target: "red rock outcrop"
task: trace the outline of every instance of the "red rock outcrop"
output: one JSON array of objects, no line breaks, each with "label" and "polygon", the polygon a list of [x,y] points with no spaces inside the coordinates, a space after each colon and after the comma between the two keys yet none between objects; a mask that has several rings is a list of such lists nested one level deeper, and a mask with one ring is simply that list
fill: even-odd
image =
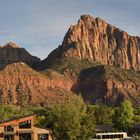
[{"label": "red rock outcrop", "polygon": [[115,27],[110,25],[100,18],[96,18],[96,19],[88,15],[82,15],[80,19],[76,25],[72,25],[69,29],[64,38],[62,45],[52,52],[44,62],[49,62],[58,58],[64,57],[77,58],[81,60],[85,59],[89,59],[103,64],[112,65],[118,66],[125,69],[133,69],[139,72],[140,68],[140,38],[138,37],[128,35],[127,33]]},{"label": "red rock outcrop", "polygon": [[38,58],[34,56],[33,56],[29,53],[23,48],[19,48],[21,47],[19,46],[15,43],[10,43],[12,42],[8,43],[2,47],[0,47],[0,67],[3,67],[7,65],[8,64],[10,64],[18,62],[23,62],[30,66],[34,67],[37,63],[41,62],[42,61]]}]

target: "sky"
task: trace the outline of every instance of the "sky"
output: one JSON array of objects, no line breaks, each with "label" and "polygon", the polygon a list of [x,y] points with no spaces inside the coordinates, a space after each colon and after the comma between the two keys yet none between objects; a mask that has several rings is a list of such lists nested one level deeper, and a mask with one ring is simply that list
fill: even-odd
[{"label": "sky", "polygon": [[0,0],[0,45],[3,45],[9,42],[15,42],[24,48],[28,51],[33,55],[40,57],[42,59],[46,58],[49,53],[54,49],[58,47],[62,42],[66,32],[71,24],[76,24],[81,15],[88,14],[94,17],[100,17],[109,23],[116,26],[132,35],[136,36],[140,36],[140,0]]}]

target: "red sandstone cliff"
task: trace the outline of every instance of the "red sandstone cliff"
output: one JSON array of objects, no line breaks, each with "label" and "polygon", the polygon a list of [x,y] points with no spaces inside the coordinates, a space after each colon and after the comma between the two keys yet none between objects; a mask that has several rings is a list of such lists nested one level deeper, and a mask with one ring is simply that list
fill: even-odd
[{"label": "red sandstone cliff", "polygon": [[45,62],[49,62],[57,58],[59,59],[65,56],[69,58],[77,58],[81,60],[86,59],[92,60],[103,64],[112,65],[118,66],[125,69],[133,69],[139,72],[140,68],[140,38],[128,35],[127,33],[107,23],[100,18],[96,18],[96,19],[88,15],[82,15],[80,19],[76,25],[72,25],[69,29],[64,38],[62,45],[60,46],[49,55]]}]

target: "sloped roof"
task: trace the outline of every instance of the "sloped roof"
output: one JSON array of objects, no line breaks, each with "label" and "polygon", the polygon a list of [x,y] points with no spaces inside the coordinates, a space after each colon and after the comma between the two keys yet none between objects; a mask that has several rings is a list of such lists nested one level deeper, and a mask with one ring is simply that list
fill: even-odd
[{"label": "sloped roof", "polygon": [[102,131],[100,132],[105,131],[111,131],[113,129],[111,125],[96,125],[95,127],[95,131]]},{"label": "sloped roof", "polygon": [[35,116],[35,114],[27,114],[29,115],[19,116],[14,117],[1,121],[0,120],[0,124],[1,124],[12,121],[24,118],[32,116]]},{"label": "sloped roof", "polygon": [[134,128],[139,129],[140,129],[140,124],[136,124],[135,123]]}]

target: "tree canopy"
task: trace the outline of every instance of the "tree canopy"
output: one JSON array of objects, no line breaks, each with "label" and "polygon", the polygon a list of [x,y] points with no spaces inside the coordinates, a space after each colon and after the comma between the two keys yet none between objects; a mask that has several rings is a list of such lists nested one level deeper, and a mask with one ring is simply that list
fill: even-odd
[{"label": "tree canopy", "polygon": [[94,107],[94,115],[95,123],[98,125],[112,125],[112,117],[114,113],[114,112],[113,108],[107,106],[103,104],[99,103],[100,104],[96,104]]},{"label": "tree canopy", "polygon": [[133,124],[134,110],[132,104],[129,100],[124,100],[124,103],[123,101],[118,109],[116,109],[114,117],[114,124],[115,128],[119,129],[120,130],[128,130],[131,126]]},{"label": "tree canopy", "polygon": [[52,129],[57,140],[87,140],[91,138],[93,131],[94,125],[93,112],[93,108],[90,106],[88,106],[84,103],[82,98],[80,97],[76,98],[69,98],[66,102],[62,102],[56,105],[51,109],[49,115],[52,116],[48,118],[52,118],[48,121],[48,124],[51,124]]}]

